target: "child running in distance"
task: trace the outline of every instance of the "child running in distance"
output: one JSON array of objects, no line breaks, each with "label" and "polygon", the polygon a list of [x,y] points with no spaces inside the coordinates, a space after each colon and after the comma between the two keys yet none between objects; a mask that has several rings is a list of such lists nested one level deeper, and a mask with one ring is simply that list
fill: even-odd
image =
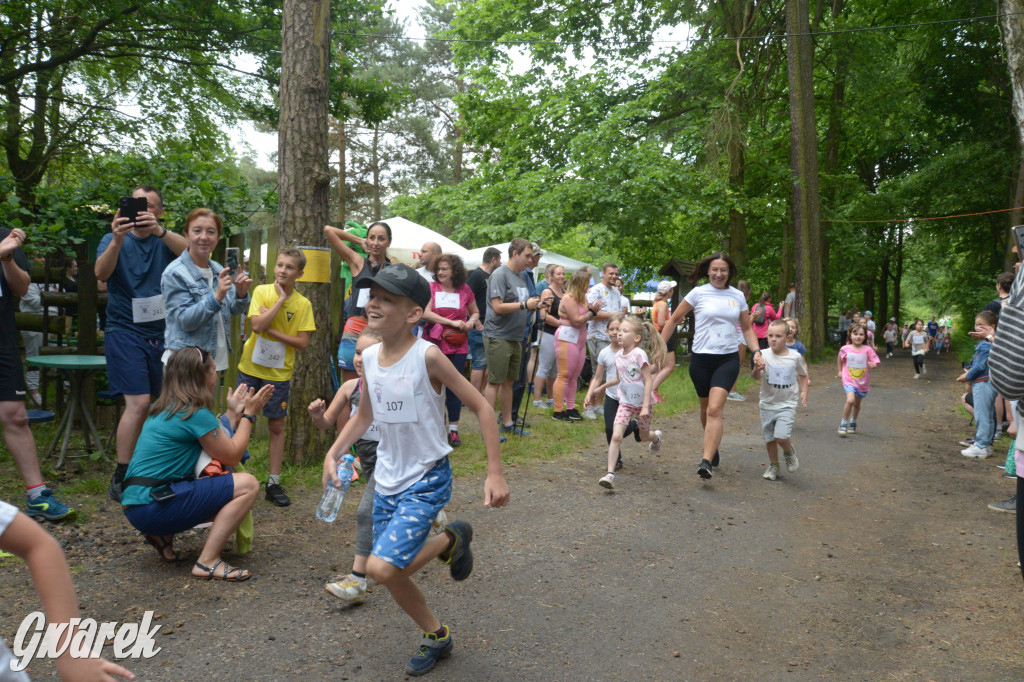
[{"label": "child running in distance", "polygon": [[897,335],[897,329],[894,323],[889,323],[886,327],[884,333],[884,339],[886,343],[887,358],[893,357]]},{"label": "child running in distance", "polygon": [[768,349],[762,352],[763,363],[756,363],[752,376],[761,382],[759,406],[763,436],[770,462],[762,478],[773,481],[780,477],[778,450],[781,445],[788,473],[796,472],[799,464],[791,438],[798,399],[803,407],[807,407],[809,380],[802,354],[788,346],[787,338],[792,328],[785,319],[771,322],[767,330]]},{"label": "child running in distance", "polygon": [[370,289],[366,310],[369,327],[380,334],[383,342],[365,349],[362,355],[367,400],[361,400],[356,414],[342,430],[324,458],[322,483],[340,486],[336,471],[338,460],[375,422],[380,430],[375,476],[373,549],[367,561],[367,575],[387,588],[397,603],[424,632],[419,647],[406,666],[405,673],[416,677],[432,670],[438,660],[450,656],[453,646],[450,628],[439,621],[412,577],[435,557],[449,565],[452,578],[458,581],[468,578],[475,564],[470,546],[474,533],[470,524],[461,520],[446,525],[442,533],[430,536],[432,520],[451,498],[452,476],[445,427],[445,388],[453,390],[478,419],[487,454],[487,473],[484,485],[484,506],[504,507],[511,496],[503,475],[496,417],[487,400],[461,375],[435,345],[412,334],[432,296],[428,284],[415,270],[404,265],[385,265],[375,276],[361,280],[357,286]]},{"label": "child running in distance", "polygon": [[616,377],[597,387],[598,392],[617,385],[619,402],[608,452],[607,474],[599,480],[599,485],[610,490],[614,490],[615,468],[624,434],[631,419],[636,417],[641,440],[648,442],[651,453],[660,451],[662,443],[662,434],[661,430],[650,431],[653,382],[653,375],[664,361],[667,353],[666,344],[651,322],[644,322],[638,317],[630,315],[625,317],[620,323],[618,335],[620,348],[615,355]]},{"label": "child running in distance", "polygon": [[[620,325],[625,316],[621,314],[617,314],[609,319],[608,325],[609,345],[600,351],[597,362],[598,366],[597,371],[593,372],[593,377],[584,402],[585,409],[595,405],[600,393],[598,388],[602,383],[613,380],[617,375],[615,365],[615,355],[620,349],[618,338],[618,333]],[[614,430],[614,420],[619,406],[618,391],[617,386],[611,386],[604,393],[604,417],[607,442],[610,446]],[[625,432],[624,437],[632,432],[639,443],[640,439],[636,421],[631,420]],[[623,467],[621,452],[615,465],[615,471]]]},{"label": "child running in distance", "polygon": [[924,361],[930,344],[930,337],[924,329],[924,321],[918,318],[915,322],[914,328],[908,333],[904,342],[904,347],[911,347],[915,373],[913,378],[918,379],[920,375],[926,373]]},{"label": "child running in distance", "polygon": [[[375,421],[355,442],[353,448],[360,464],[365,486],[356,513],[356,530],[355,555],[350,574],[325,584],[326,591],[342,600],[353,603],[361,603],[366,594],[366,565],[372,546],[373,521],[372,511],[375,488],[374,472],[380,433]],[[322,399],[314,400],[308,407],[308,411],[316,427],[326,431],[333,424],[337,424],[339,432],[357,412],[363,389],[363,372],[362,353],[369,347],[381,342],[381,336],[374,330],[366,329],[357,338],[353,359],[353,364],[358,378],[346,381],[340,388],[328,408]]]},{"label": "child running in distance", "polygon": [[[51,643],[51,649],[62,652],[55,662],[61,680],[113,681],[117,677],[134,680],[136,676],[125,668],[86,650],[76,650],[76,640],[80,646],[88,628],[79,626],[79,603],[65,557],[57,541],[35,521],[6,502],[0,501],[0,550],[10,552],[26,561],[49,624],[68,626],[59,630],[58,640]],[[29,678],[26,672],[12,670],[10,665],[16,661],[4,643],[0,639],[0,680],[15,682],[28,682]],[[85,636],[83,641],[92,642],[91,637]]]},{"label": "child running in distance", "polygon": [[990,310],[984,310],[975,317],[975,331],[971,335],[978,339],[970,368],[957,378],[958,382],[971,384],[976,430],[974,442],[960,452],[964,457],[983,459],[991,456],[993,442],[997,426],[995,419],[995,402],[998,396],[989,381],[989,373],[988,360],[998,321],[998,315]]},{"label": "child running in distance", "polygon": [[850,342],[841,348],[837,357],[837,378],[841,378],[846,397],[843,410],[843,416],[837,434],[842,437],[856,433],[857,421],[862,401],[869,391],[869,370],[879,365],[880,361],[875,351],[866,344],[867,330],[863,323],[851,325],[849,333]]}]

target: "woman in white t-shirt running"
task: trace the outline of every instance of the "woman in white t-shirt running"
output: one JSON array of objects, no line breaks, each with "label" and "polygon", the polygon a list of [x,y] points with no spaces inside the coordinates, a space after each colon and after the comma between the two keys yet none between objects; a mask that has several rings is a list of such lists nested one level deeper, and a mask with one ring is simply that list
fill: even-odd
[{"label": "woman in white t-shirt running", "polygon": [[723,432],[723,412],[726,399],[738,376],[740,369],[740,358],[737,348],[739,341],[737,330],[738,322],[748,348],[753,351],[755,364],[762,364],[757,339],[752,329],[748,306],[742,293],[730,285],[737,272],[736,266],[726,253],[717,252],[703,259],[688,278],[693,285],[706,277],[709,283],[692,289],[679,304],[662,333],[663,339],[692,309],[695,317],[695,327],[689,372],[699,399],[701,420],[704,431],[703,455],[697,473],[704,479],[712,478],[712,467],[718,465],[720,459],[718,451]]}]

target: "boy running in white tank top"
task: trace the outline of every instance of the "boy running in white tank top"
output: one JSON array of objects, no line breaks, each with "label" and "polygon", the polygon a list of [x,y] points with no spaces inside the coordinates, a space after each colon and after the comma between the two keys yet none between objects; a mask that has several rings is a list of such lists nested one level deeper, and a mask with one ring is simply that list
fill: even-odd
[{"label": "boy running in white tank top", "polygon": [[381,334],[382,342],[363,353],[365,388],[357,413],[344,428],[324,458],[323,484],[339,485],[336,472],[337,461],[375,420],[380,432],[375,478],[373,550],[367,562],[367,575],[387,587],[393,598],[424,632],[419,649],[406,666],[406,675],[424,675],[452,651],[451,631],[433,613],[411,577],[435,557],[450,565],[452,579],[465,580],[473,570],[472,526],[460,520],[447,525],[444,532],[430,536],[431,521],[450,499],[452,474],[449,464],[444,418],[444,388],[452,390],[478,418],[489,459],[484,488],[484,506],[504,507],[511,495],[503,477],[497,426],[493,409],[435,345],[411,335],[431,297],[428,284],[416,271],[404,265],[389,265],[359,285],[371,288],[367,307],[368,327]]}]

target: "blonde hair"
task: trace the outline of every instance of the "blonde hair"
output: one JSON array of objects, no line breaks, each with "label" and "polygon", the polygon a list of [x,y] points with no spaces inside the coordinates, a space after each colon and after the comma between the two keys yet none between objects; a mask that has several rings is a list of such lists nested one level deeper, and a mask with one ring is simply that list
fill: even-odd
[{"label": "blonde hair", "polygon": [[586,304],[586,294],[589,287],[590,275],[583,270],[578,270],[572,276],[565,290],[577,304]]},{"label": "blonde hair", "polygon": [[647,355],[652,368],[657,371],[661,368],[665,361],[667,354],[667,346],[661,335],[651,322],[643,320],[635,315],[624,315],[620,324],[628,324],[638,334],[643,337],[639,346]]},{"label": "blonde hair", "polygon": [[[798,336],[800,331],[800,327],[798,322],[796,318],[790,317],[784,317],[779,319],[786,324],[788,328],[791,324],[793,328],[793,335],[795,339]],[[787,336],[788,334],[788,329],[787,330]]]},{"label": "blonde hair", "polygon": [[167,412],[165,419],[180,413],[184,421],[204,407],[213,412],[213,392],[207,387],[207,374],[214,361],[211,353],[197,346],[188,346],[173,352],[167,363],[160,395],[150,408],[149,415],[154,416]]}]

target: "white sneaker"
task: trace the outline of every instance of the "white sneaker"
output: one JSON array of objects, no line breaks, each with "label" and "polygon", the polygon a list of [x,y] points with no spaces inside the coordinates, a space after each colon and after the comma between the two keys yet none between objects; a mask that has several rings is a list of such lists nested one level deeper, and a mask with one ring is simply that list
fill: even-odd
[{"label": "white sneaker", "polygon": [[837,432],[840,437],[846,437],[848,429],[848,422],[841,422]]},{"label": "white sneaker", "polygon": [[553,398],[549,398],[545,400],[545,407],[549,409],[553,408],[554,406],[554,402]]},{"label": "white sneaker", "polygon": [[764,479],[773,481],[777,480],[780,474],[779,464],[770,464],[764,473],[763,476]]},{"label": "white sneaker", "polygon": [[966,457],[972,458],[983,459],[990,457],[992,453],[991,447],[980,447],[973,443],[971,446],[961,451],[961,454]]},{"label": "white sneaker", "polygon": [[615,477],[613,473],[608,473],[599,480],[599,485],[604,488],[611,490],[615,489],[614,488],[614,479]]},{"label": "white sneaker", "polygon": [[361,579],[351,574],[349,574],[340,580],[325,585],[325,590],[344,601],[352,603],[361,603],[367,592],[365,579]]},{"label": "white sneaker", "polygon": [[543,409],[546,408],[546,402],[542,399],[538,399],[540,400],[534,400],[532,404],[535,408]]},{"label": "white sneaker", "polygon": [[592,407],[587,407],[581,415],[587,419],[594,420],[598,419],[595,413],[595,409]]},{"label": "white sneaker", "polygon": [[653,435],[657,436],[657,441],[651,441],[649,444],[649,448],[650,452],[655,453],[659,452],[661,448],[663,440],[662,436],[662,432],[659,430],[654,430]]},{"label": "white sneaker", "polygon": [[914,374],[914,379],[919,379],[920,375],[921,374]]},{"label": "white sneaker", "polygon": [[747,399],[743,395],[736,392],[732,392],[727,395],[727,400],[734,401],[744,401]]},{"label": "white sneaker", "polygon": [[926,368],[923,364],[921,373],[924,374],[926,374],[927,373]]},{"label": "white sneaker", "polygon": [[787,470],[790,474],[794,472],[799,468],[799,462],[796,456],[795,447],[788,453],[783,453],[784,458]]}]

